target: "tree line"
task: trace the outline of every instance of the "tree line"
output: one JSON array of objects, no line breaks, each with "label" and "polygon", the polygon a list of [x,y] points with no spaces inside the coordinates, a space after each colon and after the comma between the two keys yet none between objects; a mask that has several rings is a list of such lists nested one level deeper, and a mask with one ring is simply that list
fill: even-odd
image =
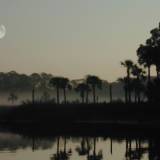
[{"label": "tree line", "polygon": [[60,102],[60,97],[63,97],[63,103],[68,103],[67,95],[72,91],[77,93],[81,96],[80,97],[82,103],[89,103],[89,95],[92,94],[93,103],[96,103],[98,100],[97,89],[100,90],[106,89],[106,88],[109,84],[106,80],[102,80],[97,76],[93,75],[89,75],[82,79],[78,80],[71,80],[68,78],[60,76],[54,76],[51,74],[44,73],[38,74],[39,73],[34,73],[30,75],[22,74],[20,74],[14,71],[10,71],[12,72],[5,73],[1,72],[0,75],[0,92],[10,92],[8,99],[12,104],[18,99],[18,95],[16,95],[16,92],[29,92],[31,93],[32,103],[34,103],[37,101],[36,96],[36,92],[41,91],[43,92],[42,98],[41,98],[43,102],[51,101],[49,93],[51,93],[56,92],[56,96],[52,100],[59,104]]},{"label": "tree line", "polygon": [[[126,104],[127,103],[136,102],[134,103],[149,102],[159,102],[160,96],[159,91],[160,93],[160,24],[158,27],[150,31],[151,36],[146,40],[145,44],[140,45],[137,50],[138,61],[139,62],[135,63],[131,60],[124,60],[120,65],[126,68],[126,76],[120,78],[119,77],[117,81],[123,84],[124,94]],[[31,91],[32,95],[32,103],[35,103],[35,92],[36,88],[40,88],[42,90],[48,90],[53,88],[56,92],[56,101],[59,105],[60,101],[60,97],[64,96],[63,97],[63,103],[68,103],[67,96],[67,91],[73,90],[79,93],[82,103],[89,103],[89,92],[92,96],[92,103],[97,103],[98,99],[97,90],[101,90],[106,83],[109,87],[110,102],[112,102],[113,98],[112,89],[112,83],[108,83],[107,81],[101,80],[98,76],[94,75],[89,75],[84,78],[81,82],[70,81],[67,77],[58,77],[50,74],[44,73],[39,74],[37,73],[30,74],[32,75],[19,74],[14,71],[10,72],[6,73],[0,72],[0,91],[12,90],[13,91],[17,89],[21,91],[25,90]],[[156,76],[151,76],[151,69],[154,65]],[[11,93],[9,99],[10,100],[16,99],[15,95]],[[47,91],[45,95],[47,101]],[[60,95],[60,94],[62,90],[63,94],[64,95]]]},{"label": "tree line", "polygon": [[[138,62],[138,64],[134,64],[131,60],[126,60],[120,64],[126,68],[126,75],[124,78],[118,79],[124,83],[125,97],[126,102],[131,102],[131,93],[134,92],[135,94],[135,101],[141,102],[140,94],[144,94],[147,102],[159,102],[160,100],[160,50],[160,25],[156,28],[152,29],[150,32],[151,36],[146,40],[145,44],[140,44],[140,45],[137,50]],[[151,76],[151,68],[153,68],[154,66],[155,70],[156,76]],[[147,68],[147,72],[145,71]]]}]

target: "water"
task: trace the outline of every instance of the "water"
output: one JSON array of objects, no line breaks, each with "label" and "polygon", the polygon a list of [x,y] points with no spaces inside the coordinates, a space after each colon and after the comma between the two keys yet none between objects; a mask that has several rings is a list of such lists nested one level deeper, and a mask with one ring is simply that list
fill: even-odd
[{"label": "water", "polygon": [[120,138],[112,137],[82,137],[62,136],[50,137],[24,136],[17,134],[6,132],[0,132],[0,160],[118,160],[133,160],[150,160],[154,159],[156,160],[160,159],[160,140],[156,139],[124,138],[124,137]]}]

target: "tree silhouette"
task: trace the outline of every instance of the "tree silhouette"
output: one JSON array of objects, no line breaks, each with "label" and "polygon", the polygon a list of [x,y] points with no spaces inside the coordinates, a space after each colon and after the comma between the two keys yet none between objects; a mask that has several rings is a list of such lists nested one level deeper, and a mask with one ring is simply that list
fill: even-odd
[{"label": "tree silhouette", "polygon": [[93,94],[93,103],[96,103],[96,88],[97,88],[101,89],[102,85],[102,82],[100,78],[96,76],[92,75],[88,75],[86,79],[86,83],[91,87]]},{"label": "tree silhouette", "polygon": [[133,87],[135,91],[135,96],[136,94],[135,99],[136,102],[136,97],[138,97],[138,103],[140,103],[140,94],[143,89],[145,76],[144,73],[145,75],[145,71],[141,68],[136,65],[133,65],[132,70],[132,72],[133,76],[137,76],[135,77],[137,78],[132,80]]},{"label": "tree silhouette", "polygon": [[34,74],[31,74],[30,79],[31,77],[32,92],[32,102],[34,105],[35,101],[35,90],[38,86],[39,87],[41,79],[40,75],[36,73],[32,73]]},{"label": "tree silhouette", "polygon": [[160,87],[160,80],[156,78],[151,82],[150,83],[150,84],[147,89],[146,93],[147,97],[150,102],[154,102],[159,103],[160,101],[160,93],[159,95]]},{"label": "tree silhouette", "polygon": [[146,68],[147,66],[148,72],[148,82],[150,82],[151,78],[151,74],[150,69],[153,63],[153,57],[152,52],[153,54],[153,50],[152,46],[150,46],[149,40],[147,44],[148,45],[140,45],[140,46],[137,51],[138,60],[139,64],[144,66]]},{"label": "tree silhouette", "polygon": [[67,87],[69,89],[71,89],[71,84],[70,86],[69,79],[68,78],[60,77],[54,77],[50,80],[50,84],[55,88],[56,88],[57,96],[57,104],[61,103],[60,102],[59,98],[60,100],[60,96],[59,92],[60,94],[60,89],[64,90],[63,91],[64,99],[65,104],[67,100],[66,97],[66,91]]},{"label": "tree silhouette", "polygon": [[97,139],[95,136],[93,139],[93,154],[87,156],[87,159],[90,160],[101,160],[103,157],[102,150],[99,151],[98,154],[96,153],[97,149],[96,148],[96,143]]},{"label": "tree silhouette", "polygon": [[127,102],[129,102],[130,104],[131,100],[131,92],[130,79],[131,71],[133,66],[133,62],[130,60],[125,60],[124,62],[120,62],[122,63],[120,64],[126,68],[127,76],[127,87],[128,97]]},{"label": "tree silhouette", "polygon": [[12,93],[11,92],[8,98],[8,102],[9,101],[13,102],[11,103],[14,104],[14,102],[18,100],[18,96],[16,94]]},{"label": "tree silhouette", "polygon": [[123,87],[125,95],[125,103],[129,102],[128,101],[128,89],[126,88],[128,88],[127,84],[128,86],[127,82],[127,78],[125,77],[123,78],[118,78],[118,80],[117,81],[123,84]]},{"label": "tree silhouette", "polygon": [[66,149],[66,143],[67,145],[66,137],[64,137],[64,149],[62,150],[60,150],[60,137],[58,137],[57,140],[57,152],[49,159],[54,160],[68,160],[72,153],[71,148],[68,152]]},{"label": "tree silhouette", "polygon": [[109,91],[110,99],[110,103],[112,103],[113,99],[113,91],[112,93],[113,87],[113,83],[109,83]]},{"label": "tree silhouette", "polygon": [[151,32],[151,38],[149,39],[150,43],[151,44],[149,44],[151,48],[152,46],[153,54],[152,52],[153,60],[153,64],[156,66],[157,78],[159,78],[160,66],[160,53],[159,55],[160,49],[160,24],[159,27],[152,30],[151,30],[150,34]]},{"label": "tree silhouette", "polygon": [[61,85],[61,77],[54,77],[50,80],[50,85],[51,83],[52,87],[56,88],[57,99],[57,103],[58,105],[60,101],[59,98],[59,92]]},{"label": "tree silhouette", "polygon": [[76,91],[80,93],[80,96],[83,104],[85,101],[85,93],[87,97],[87,93],[89,89],[89,86],[85,83],[81,83],[77,85],[79,86],[76,87]]},{"label": "tree silhouette", "polygon": [[64,101],[65,105],[67,101],[66,94],[66,89],[71,89],[71,87],[70,82],[68,78],[61,77],[60,80],[60,87],[63,91]]},{"label": "tree silhouette", "polygon": [[80,156],[84,156],[85,155],[89,156],[89,154],[91,147],[89,142],[89,138],[82,138],[80,146],[77,147],[76,150]]},{"label": "tree silhouette", "polygon": [[138,60],[141,65],[143,65],[148,68],[148,79],[150,82],[150,69],[151,65],[155,65],[156,67],[157,78],[159,78],[160,66],[160,53],[159,55],[160,49],[160,23],[158,27],[151,30],[150,32],[151,36],[150,38],[146,40],[146,44],[144,45],[140,45],[140,46],[137,51],[138,58],[139,58]]}]

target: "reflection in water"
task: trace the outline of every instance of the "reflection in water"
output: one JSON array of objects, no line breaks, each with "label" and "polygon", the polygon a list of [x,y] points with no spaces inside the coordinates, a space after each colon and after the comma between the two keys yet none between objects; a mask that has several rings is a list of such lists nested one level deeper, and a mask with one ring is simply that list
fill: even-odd
[{"label": "reflection in water", "polygon": [[78,151],[79,156],[84,156],[85,155],[89,156],[89,153],[91,148],[91,144],[89,142],[89,138],[82,138],[81,142],[80,143],[80,148],[79,145],[76,149],[77,153]]},{"label": "reflection in water", "polygon": [[93,140],[93,153],[92,154],[88,154],[87,159],[90,160],[101,160],[102,158],[102,150],[99,150],[97,155],[96,150],[96,142],[98,139],[94,137]]},{"label": "reflection in water", "polygon": [[57,152],[49,159],[54,160],[68,160],[71,155],[72,152],[71,149],[68,151],[67,150],[66,145],[67,141],[65,136],[63,139],[64,143],[64,149],[62,150],[60,150],[60,144],[59,146],[60,141],[60,137],[58,137],[57,140]]},{"label": "reflection in water", "polygon": [[[156,139],[124,138],[120,140],[118,138],[108,137],[71,137],[61,136],[49,138],[41,138],[34,136],[30,137],[26,137],[14,134],[8,133],[0,133],[0,159],[7,160],[11,159],[18,160],[22,159],[23,154],[23,160],[31,159],[30,160],[38,158],[40,160],[44,159],[49,160],[89,160],[105,160],[107,159],[112,160],[116,159],[127,160],[160,160],[160,139],[156,138]],[[16,157],[15,155],[9,153],[16,153]]]},{"label": "reflection in water", "polygon": [[21,137],[23,136],[7,133],[0,133],[0,151],[10,151],[15,152],[19,149],[25,149],[29,147],[32,148],[33,152],[35,150],[43,149],[47,149],[52,147],[53,145],[54,139],[51,140],[53,141],[47,140],[49,139],[44,139],[33,137],[30,138],[26,137]]}]

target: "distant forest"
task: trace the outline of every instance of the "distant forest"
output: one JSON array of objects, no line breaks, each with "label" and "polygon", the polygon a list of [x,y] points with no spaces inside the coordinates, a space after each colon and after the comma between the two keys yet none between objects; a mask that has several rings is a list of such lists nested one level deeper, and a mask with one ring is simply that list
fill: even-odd
[{"label": "distant forest", "polygon": [[6,91],[28,91],[32,89],[34,84],[38,88],[42,89],[47,89],[49,88],[48,84],[49,80],[53,77],[53,75],[45,73],[37,74],[39,73],[34,73],[30,75],[22,74],[20,74],[15,71],[11,71],[7,73],[0,72],[0,90],[1,92]]},{"label": "distant forest", "polygon": [[[29,74],[31,75],[17,73],[16,71],[9,71],[11,72],[3,73],[5,72],[0,72],[0,92],[11,92],[18,91],[30,92],[33,88],[34,87],[41,91],[46,91],[46,90],[50,91],[55,90],[55,89],[51,83],[50,84],[50,80],[57,77],[51,74],[45,73],[35,73]],[[70,91],[73,90],[77,91],[76,90],[77,85],[83,83],[87,77],[88,76],[84,76],[84,78],[72,80],[68,80],[70,79],[63,77],[59,77],[57,78],[67,79],[67,80],[71,87]],[[117,88],[122,87],[122,82],[117,81],[117,82],[110,83],[106,80],[101,80],[102,83],[100,88],[99,88],[103,93],[103,90],[108,89],[111,84]]]},{"label": "distant forest", "polygon": [[[5,72],[0,72],[0,90],[1,96],[0,94],[1,104],[3,99],[3,103],[7,103],[9,102],[13,103],[17,101],[21,103],[22,100],[31,100],[32,98],[32,102],[35,98],[35,101],[45,99],[45,101],[52,100],[57,101],[78,101],[82,102],[90,101],[90,102],[94,101],[98,101],[105,102],[110,101],[111,87],[112,85],[112,92],[114,100],[120,99],[124,99],[124,94],[122,94],[123,90],[123,82],[118,81],[113,83],[109,83],[108,81],[104,80],[102,80],[98,77],[93,75],[89,75],[85,76],[81,79],[71,80],[65,77],[58,77],[51,74],[45,73],[34,73],[29,75],[17,73],[16,71],[9,71],[11,72],[3,73]],[[93,83],[95,87],[95,93],[92,92],[92,89],[93,85],[88,86]],[[87,81],[88,78],[88,83]],[[58,86],[58,91],[57,89]]]}]

